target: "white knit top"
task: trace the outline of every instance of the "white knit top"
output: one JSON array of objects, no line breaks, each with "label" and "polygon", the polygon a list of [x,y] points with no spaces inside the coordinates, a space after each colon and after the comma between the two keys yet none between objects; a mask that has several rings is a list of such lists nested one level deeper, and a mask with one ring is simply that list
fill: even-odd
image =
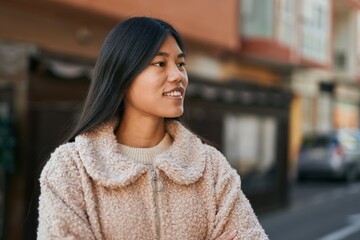
[{"label": "white knit top", "polygon": [[125,156],[135,162],[147,165],[151,165],[152,164],[155,157],[169,149],[173,142],[173,141],[169,134],[167,133],[166,133],[163,139],[156,146],[148,148],[140,148],[132,147],[120,144],[119,145],[120,152]]}]

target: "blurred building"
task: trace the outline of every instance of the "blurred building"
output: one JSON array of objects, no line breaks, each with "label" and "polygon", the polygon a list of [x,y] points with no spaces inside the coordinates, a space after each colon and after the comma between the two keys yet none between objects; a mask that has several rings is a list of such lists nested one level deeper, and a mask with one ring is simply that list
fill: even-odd
[{"label": "blurred building", "polygon": [[333,70],[334,74],[333,101],[333,113],[332,117],[333,121],[333,126],[336,128],[359,128],[360,124],[359,114],[360,94],[360,11],[360,1],[336,1],[335,10],[336,8],[334,19],[334,66]]},{"label": "blurred building", "polygon": [[63,0],[43,1],[5,0],[0,3],[0,97],[1,104],[7,105],[7,115],[13,115],[16,123],[16,146],[14,170],[7,170],[5,225],[6,236],[10,239],[35,238],[37,219],[38,178],[42,167],[49,155],[60,142],[66,128],[77,115],[87,91],[93,66],[102,43],[110,29],[118,22],[130,16],[144,15],[162,18],[172,23],[185,37],[187,49],[187,66],[190,82],[187,93],[185,120],[191,129],[203,136],[223,152],[242,177],[242,187],[257,212],[265,211],[286,205],[290,177],[289,170],[294,166],[303,133],[331,130],[335,127],[359,126],[359,85],[357,67],[359,50],[356,39],[358,32],[358,3],[354,0],[246,0],[171,2],[165,0],[139,1],[125,0],[117,1],[109,0],[97,1]]},{"label": "blurred building", "polygon": [[[295,95],[298,100],[299,112],[302,112],[302,121],[298,125],[298,129],[301,130],[301,134],[295,134],[294,140],[292,160],[294,165],[301,142],[301,135],[307,135],[328,132],[338,128],[359,128],[360,124],[359,119],[360,87],[359,68],[359,40],[360,24],[359,17],[360,1],[354,0],[334,0],[332,1],[323,0],[319,1],[308,1],[306,13],[315,12],[313,19],[308,16],[302,19],[308,26],[309,30],[306,39],[303,38],[304,44],[313,58],[323,59],[324,67],[316,69],[312,68],[302,69],[298,69],[293,72],[291,83],[292,89]],[[293,127],[292,132],[298,132]]]}]

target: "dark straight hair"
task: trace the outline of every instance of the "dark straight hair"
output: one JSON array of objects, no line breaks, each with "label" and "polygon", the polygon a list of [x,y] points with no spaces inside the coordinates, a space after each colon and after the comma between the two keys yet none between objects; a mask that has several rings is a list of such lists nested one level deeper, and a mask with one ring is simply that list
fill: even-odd
[{"label": "dark straight hair", "polygon": [[89,91],[86,99],[79,119],[70,135],[63,142],[73,141],[78,134],[91,130],[100,124],[109,121],[116,117],[121,119],[124,109],[124,97],[128,88],[137,75],[143,71],[149,64],[158,51],[167,36],[173,36],[182,51],[184,51],[184,46],[182,38],[176,30],[168,23],[159,19],[147,17],[133,17],[122,22],[113,28],[107,37],[104,42],[95,66]]}]

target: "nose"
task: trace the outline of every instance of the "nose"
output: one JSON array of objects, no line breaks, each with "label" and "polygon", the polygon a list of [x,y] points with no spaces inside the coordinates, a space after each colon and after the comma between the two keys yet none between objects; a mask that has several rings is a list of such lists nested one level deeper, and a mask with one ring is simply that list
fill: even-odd
[{"label": "nose", "polygon": [[185,80],[187,76],[187,74],[185,70],[180,70],[178,66],[176,65],[172,67],[171,67],[170,71],[169,69],[168,80],[171,82],[181,82]]}]

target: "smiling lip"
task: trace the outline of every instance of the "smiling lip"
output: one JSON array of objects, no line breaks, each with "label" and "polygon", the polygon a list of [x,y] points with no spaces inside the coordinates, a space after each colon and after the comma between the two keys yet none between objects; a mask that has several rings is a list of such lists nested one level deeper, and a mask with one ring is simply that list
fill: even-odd
[{"label": "smiling lip", "polygon": [[184,93],[184,89],[180,87],[176,88],[170,90],[163,93],[163,96],[175,98],[182,98]]}]

